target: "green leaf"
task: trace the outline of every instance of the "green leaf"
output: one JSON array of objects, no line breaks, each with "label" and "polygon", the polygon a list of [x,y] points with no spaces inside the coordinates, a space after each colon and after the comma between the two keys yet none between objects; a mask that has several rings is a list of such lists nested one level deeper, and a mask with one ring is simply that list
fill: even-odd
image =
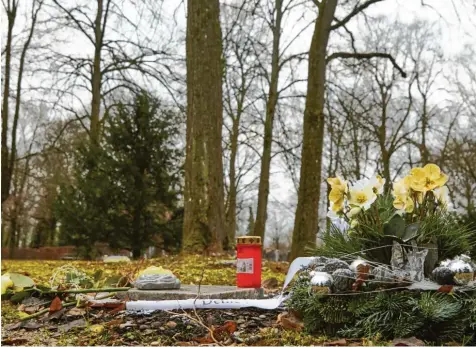
[{"label": "green leaf", "polygon": [[96,271],[93,275],[94,282],[97,282],[102,278],[103,274],[103,270],[101,269],[100,269]]},{"label": "green leaf", "polygon": [[402,238],[404,242],[406,242],[410,241],[418,236],[419,227],[419,223],[414,223],[409,225],[404,229],[404,233],[401,238]]},{"label": "green leaf", "polygon": [[30,296],[31,294],[31,292],[22,291],[15,294],[10,298],[11,302],[15,303],[19,303],[24,299]]},{"label": "green leaf", "polygon": [[391,219],[391,220],[385,223],[384,224],[384,234],[388,236],[393,236],[397,237],[401,239],[404,237],[405,231],[405,222],[403,218],[399,215],[394,215]]},{"label": "green leaf", "polygon": [[15,287],[20,288],[22,288],[31,287],[35,285],[34,281],[30,278],[26,276],[16,273],[11,273],[10,276],[10,278],[13,282]]}]

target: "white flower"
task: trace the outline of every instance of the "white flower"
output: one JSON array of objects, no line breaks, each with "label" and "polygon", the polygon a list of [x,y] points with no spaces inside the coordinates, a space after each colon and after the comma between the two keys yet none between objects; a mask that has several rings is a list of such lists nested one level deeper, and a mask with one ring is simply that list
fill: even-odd
[{"label": "white flower", "polygon": [[349,190],[350,193],[349,204],[353,206],[363,208],[361,209],[365,210],[369,209],[372,203],[376,200],[377,196],[374,192],[372,182],[367,179],[357,181]]},{"label": "white flower", "polygon": [[442,187],[434,189],[434,194],[439,203],[441,203],[445,209],[447,208],[450,201],[449,196],[449,191],[447,187],[448,186],[442,186]]},{"label": "white flower", "polygon": [[381,177],[380,175],[377,175],[373,177],[369,181],[373,188],[374,193],[377,194],[383,194],[384,190],[384,187],[386,180]]}]

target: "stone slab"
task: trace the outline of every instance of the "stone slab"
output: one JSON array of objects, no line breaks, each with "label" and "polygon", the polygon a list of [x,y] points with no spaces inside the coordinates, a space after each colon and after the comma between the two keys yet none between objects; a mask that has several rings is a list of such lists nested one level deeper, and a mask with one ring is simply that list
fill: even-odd
[{"label": "stone slab", "polygon": [[171,290],[141,290],[133,288],[125,292],[120,292],[116,293],[116,296],[121,299],[129,298],[129,300],[147,300],[151,301],[162,300],[176,300],[196,298],[197,297],[205,299],[259,299],[263,297],[263,289],[247,288],[238,288],[234,286],[225,286],[203,285],[200,286],[200,295],[199,292],[199,285],[181,285],[181,289]]}]

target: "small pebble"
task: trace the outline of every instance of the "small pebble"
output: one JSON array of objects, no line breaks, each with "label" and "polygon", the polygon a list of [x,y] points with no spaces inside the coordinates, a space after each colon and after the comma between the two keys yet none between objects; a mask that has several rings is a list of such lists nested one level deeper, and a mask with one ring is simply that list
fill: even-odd
[{"label": "small pebble", "polygon": [[235,322],[238,324],[243,324],[247,321],[245,320],[240,318],[241,319],[239,319]]},{"label": "small pebble", "polygon": [[151,322],[151,327],[155,329],[157,329],[161,327],[162,326],[161,322],[153,322],[152,324]]},{"label": "small pebble", "polygon": [[266,315],[260,315],[259,318],[262,319],[266,319],[267,318]]},{"label": "small pebble", "polygon": [[159,346],[160,344],[160,342],[158,341],[154,341],[149,344],[152,346]]},{"label": "small pebble", "polygon": [[139,330],[143,331],[144,330],[148,329],[150,327],[147,325],[143,324],[139,326]]}]

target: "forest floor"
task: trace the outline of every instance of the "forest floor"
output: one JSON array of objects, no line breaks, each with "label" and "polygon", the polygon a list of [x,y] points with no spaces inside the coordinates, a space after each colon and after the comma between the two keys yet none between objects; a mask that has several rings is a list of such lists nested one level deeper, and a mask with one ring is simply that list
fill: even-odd
[{"label": "forest floor", "polygon": [[[117,308],[105,307],[64,307],[51,315],[47,312],[36,318],[20,322],[20,318],[25,317],[25,307],[2,299],[1,313],[2,331],[2,345],[30,345],[71,346],[106,345],[110,346],[125,345],[149,345],[153,346],[174,345],[185,345],[189,346],[202,345],[327,345],[331,346],[362,345],[373,345],[379,341],[357,340],[330,340],[323,336],[313,336],[302,332],[302,323],[292,317],[283,320],[284,310],[241,309],[235,310],[205,310],[173,312],[160,311],[145,315],[131,314]],[[37,285],[49,285],[55,270],[62,266],[72,266],[92,276],[99,268],[107,275],[132,277],[140,270],[153,265],[171,269],[183,284],[224,285],[235,285],[236,270],[228,258],[189,256],[169,256],[139,262],[123,263],[106,263],[98,261],[2,261],[2,273],[13,272],[25,274],[34,280]],[[279,293],[288,269],[288,263],[263,262],[263,281],[275,278],[273,288],[264,288],[270,294]]]}]

